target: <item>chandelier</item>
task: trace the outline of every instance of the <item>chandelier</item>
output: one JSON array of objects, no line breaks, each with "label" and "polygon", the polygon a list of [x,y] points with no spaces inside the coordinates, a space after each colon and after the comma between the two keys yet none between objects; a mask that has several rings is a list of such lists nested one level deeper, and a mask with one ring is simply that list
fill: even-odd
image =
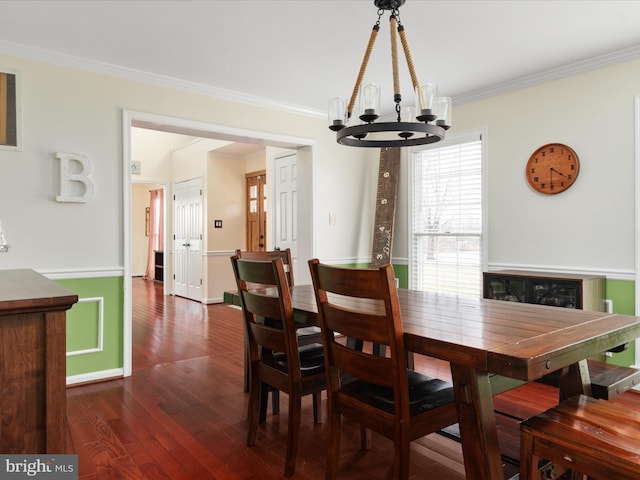
[{"label": "chandelier", "polygon": [[[432,84],[419,84],[415,71],[404,28],[400,20],[399,9],[407,0],[373,0],[378,10],[378,19],[373,27],[350,99],[345,109],[344,98],[336,97],[329,100],[329,128],[336,133],[337,142],[343,145],[362,147],[399,147],[421,145],[434,143],[444,139],[445,131],[451,127],[451,97],[437,97],[437,87]],[[375,122],[380,116],[380,89],[376,83],[361,84],[380,26],[380,19],[386,10],[390,11],[390,24],[391,56],[396,122]],[[402,106],[398,66],[398,36],[401,43],[415,93],[415,106]],[[355,107],[358,115],[352,116]]]}]

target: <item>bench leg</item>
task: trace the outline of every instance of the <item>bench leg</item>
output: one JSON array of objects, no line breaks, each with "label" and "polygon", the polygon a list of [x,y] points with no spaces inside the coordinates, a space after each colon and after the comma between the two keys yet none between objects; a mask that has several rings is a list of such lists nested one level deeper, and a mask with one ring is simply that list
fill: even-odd
[{"label": "bench leg", "polygon": [[533,437],[529,432],[521,431],[520,456],[520,473],[519,480],[537,480],[538,476],[538,458],[534,455],[533,446]]}]

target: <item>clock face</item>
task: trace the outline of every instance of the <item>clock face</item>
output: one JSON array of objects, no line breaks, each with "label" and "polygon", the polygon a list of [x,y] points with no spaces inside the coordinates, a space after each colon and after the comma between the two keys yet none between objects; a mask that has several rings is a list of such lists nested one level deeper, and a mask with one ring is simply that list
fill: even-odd
[{"label": "clock face", "polygon": [[528,181],[532,188],[541,193],[546,194],[557,194],[569,188],[575,181],[579,172],[579,160],[577,155],[574,150],[565,145],[557,143],[551,143],[543,146],[539,148],[532,154],[527,163],[526,170],[526,176]]}]

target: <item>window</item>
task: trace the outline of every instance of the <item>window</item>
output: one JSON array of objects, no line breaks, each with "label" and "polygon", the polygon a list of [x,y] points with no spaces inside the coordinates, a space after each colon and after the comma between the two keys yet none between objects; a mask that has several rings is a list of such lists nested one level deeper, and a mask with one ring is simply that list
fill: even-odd
[{"label": "window", "polygon": [[481,279],[484,262],[483,247],[483,184],[482,141],[480,133],[469,136],[447,139],[445,144],[425,147],[412,150],[413,195],[412,226],[411,288],[425,291],[475,297],[481,296]]}]

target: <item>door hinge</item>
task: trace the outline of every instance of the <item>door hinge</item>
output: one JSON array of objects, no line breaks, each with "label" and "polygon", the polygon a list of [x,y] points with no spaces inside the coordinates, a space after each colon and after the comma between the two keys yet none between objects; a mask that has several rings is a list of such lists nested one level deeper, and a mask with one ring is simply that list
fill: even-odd
[{"label": "door hinge", "polygon": [[203,281],[204,280],[200,279],[200,285],[203,285]]}]

